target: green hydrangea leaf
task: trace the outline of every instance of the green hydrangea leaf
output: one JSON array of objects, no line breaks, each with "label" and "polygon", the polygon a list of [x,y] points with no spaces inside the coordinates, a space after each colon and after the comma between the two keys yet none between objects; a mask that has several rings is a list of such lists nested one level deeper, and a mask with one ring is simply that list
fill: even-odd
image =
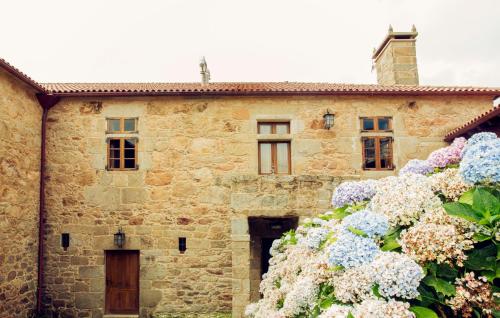
[{"label": "green hydrangea leaf", "polygon": [[473,202],[472,206],[474,210],[481,212],[484,216],[489,218],[491,215],[495,215],[500,213],[500,201],[492,194],[484,189],[478,188],[473,192]]},{"label": "green hydrangea leaf", "polygon": [[380,285],[376,284],[372,287],[372,291],[374,295],[378,298],[383,298],[379,291],[379,286]]},{"label": "green hydrangea leaf", "polygon": [[398,248],[401,247],[401,246],[395,238],[386,238],[388,239],[384,239],[384,244],[381,248],[382,251],[390,251]]},{"label": "green hydrangea leaf", "polygon": [[448,214],[459,217],[472,222],[478,223],[482,218],[482,216],[477,213],[470,205],[458,202],[454,202],[452,203],[447,203],[443,205],[444,208]]},{"label": "green hydrangea leaf", "polygon": [[346,211],[348,206],[346,206],[344,207],[335,209],[331,215],[328,216],[332,219],[340,219],[340,220],[349,215],[350,215],[350,213]]},{"label": "green hydrangea leaf", "polygon": [[416,318],[438,318],[438,315],[432,310],[428,308],[417,306],[411,306],[409,310],[415,314]]},{"label": "green hydrangea leaf", "polygon": [[458,201],[465,204],[472,205],[473,203],[473,194],[475,190],[474,187],[466,192],[464,192],[461,196]]},{"label": "green hydrangea leaf", "polygon": [[348,230],[353,233],[360,236],[364,237],[368,237],[368,235],[363,231],[355,228],[351,226],[347,228],[349,229]]},{"label": "green hydrangea leaf", "polygon": [[479,249],[475,249],[467,255],[467,259],[464,263],[465,267],[472,270],[489,270],[493,271],[496,270],[496,266],[497,250],[496,246],[494,244],[490,244],[485,247]]},{"label": "green hydrangea leaf", "polygon": [[456,292],[455,287],[454,285],[442,279],[436,277],[430,276],[428,276],[423,279],[423,283],[427,285],[428,286],[433,287],[436,291],[437,292],[445,296],[454,296]]}]

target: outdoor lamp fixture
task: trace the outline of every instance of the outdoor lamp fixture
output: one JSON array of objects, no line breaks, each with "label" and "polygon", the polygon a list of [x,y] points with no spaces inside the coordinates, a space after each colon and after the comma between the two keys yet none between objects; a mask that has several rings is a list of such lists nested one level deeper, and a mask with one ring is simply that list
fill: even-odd
[{"label": "outdoor lamp fixture", "polygon": [[334,119],[335,115],[329,112],[328,108],[327,111],[323,116],[324,122],[324,128],[328,130],[333,127],[334,123]]},{"label": "outdoor lamp fixture", "polygon": [[122,232],[122,228],[120,227],[117,233],[114,234],[114,243],[118,248],[122,248],[124,246],[125,242],[125,234],[126,233]]}]

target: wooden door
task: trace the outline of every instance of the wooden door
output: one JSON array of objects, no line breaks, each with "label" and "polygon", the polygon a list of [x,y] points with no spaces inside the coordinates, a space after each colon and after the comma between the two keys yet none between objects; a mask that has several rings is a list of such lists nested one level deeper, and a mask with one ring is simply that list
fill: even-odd
[{"label": "wooden door", "polygon": [[106,251],[106,294],[105,307],[106,313],[115,314],[137,314],[139,311],[139,251],[123,250],[114,250],[110,251]]}]

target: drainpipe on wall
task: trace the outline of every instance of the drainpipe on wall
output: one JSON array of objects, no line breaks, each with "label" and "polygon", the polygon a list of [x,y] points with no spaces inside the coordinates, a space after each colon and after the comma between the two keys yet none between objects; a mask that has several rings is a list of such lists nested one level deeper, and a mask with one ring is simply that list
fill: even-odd
[{"label": "drainpipe on wall", "polygon": [[44,247],[43,243],[45,235],[45,181],[46,159],[46,126],[48,113],[49,109],[55,105],[60,101],[60,97],[51,95],[41,94],[37,94],[36,97],[43,110],[41,128],[41,145],[40,168],[39,173],[40,173],[39,196],[39,218],[38,253],[38,259],[37,298],[37,304],[36,311],[38,315],[42,314],[43,279]]}]

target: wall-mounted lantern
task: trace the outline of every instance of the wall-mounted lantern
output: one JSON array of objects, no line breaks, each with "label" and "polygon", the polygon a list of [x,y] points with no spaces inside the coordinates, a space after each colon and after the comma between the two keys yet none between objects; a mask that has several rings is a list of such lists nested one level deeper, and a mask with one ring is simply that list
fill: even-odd
[{"label": "wall-mounted lantern", "polygon": [[118,248],[122,248],[124,246],[125,242],[125,233],[123,232],[121,227],[120,227],[117,233],[114,234],[114,243]]},{"label": "wall-mounted lantern", "polygon": [[70,239],[70,234],[68,233],[62,233],[61,236],[61,244],[65,252],[68,248],[69,247]]},{"label": "wall-mounted lantern", "polygon": [[335,115],[329,112],[328,108],[327,111],[323,116],[324,122],[324,128],[328,130],[333,127],[334,123],[334,119]]}]

